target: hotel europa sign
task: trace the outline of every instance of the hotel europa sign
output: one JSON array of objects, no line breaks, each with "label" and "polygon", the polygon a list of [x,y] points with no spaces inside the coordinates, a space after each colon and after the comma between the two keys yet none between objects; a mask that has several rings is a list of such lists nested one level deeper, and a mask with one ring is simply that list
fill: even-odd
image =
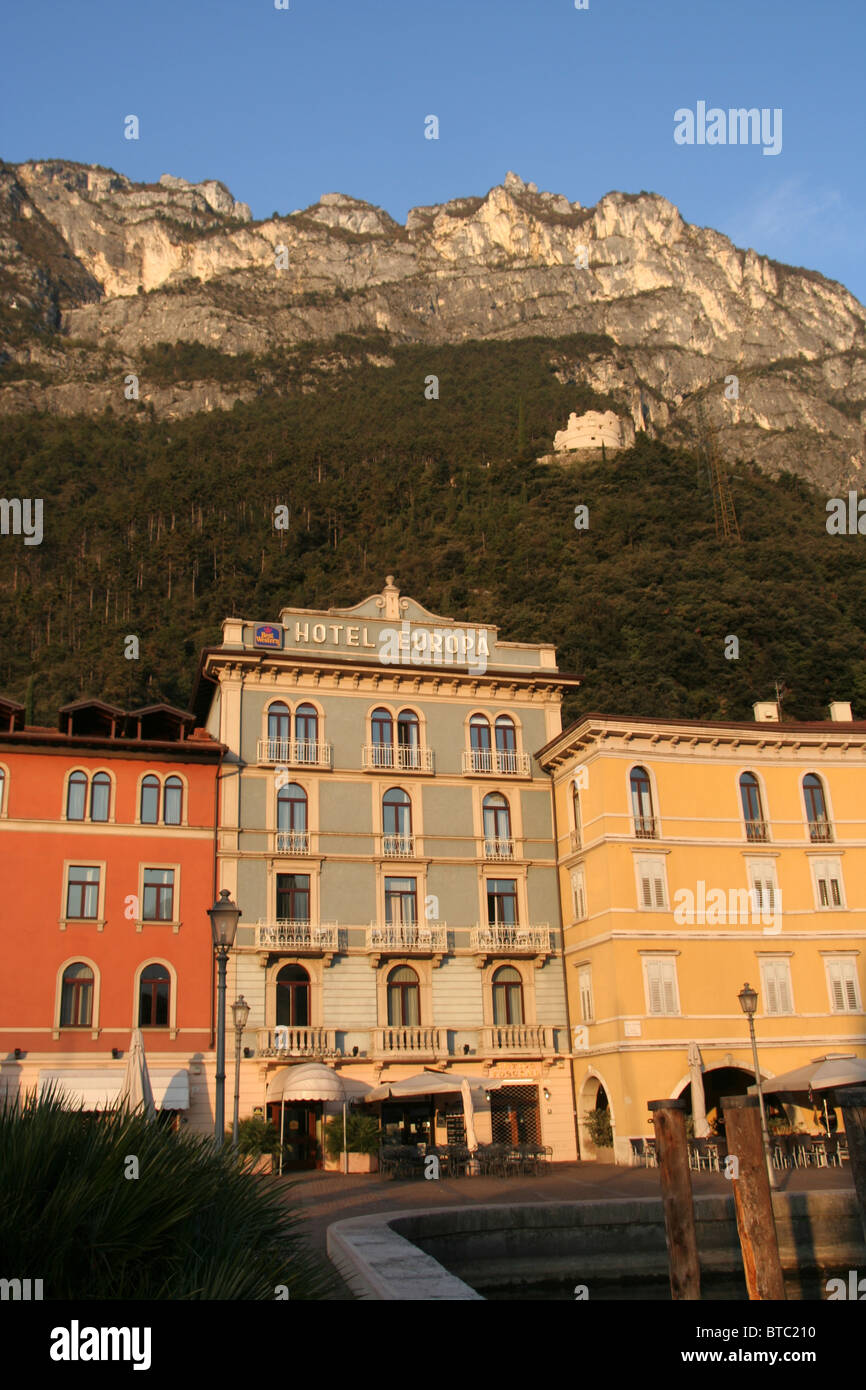
[{"label": "hotel europa sign", "polygon": [[464,666],[482,675],[486,670],[490,651],[491,632],[486,628],[457,626],[425,625],[405,620],[397,624],[385,625],[374,621],[361,623],[321,621],[303,618],[284,624],[256,624],[252,630],[252,645],[260,649],[350,653],[356,651],[385,665],[418,666]]}]

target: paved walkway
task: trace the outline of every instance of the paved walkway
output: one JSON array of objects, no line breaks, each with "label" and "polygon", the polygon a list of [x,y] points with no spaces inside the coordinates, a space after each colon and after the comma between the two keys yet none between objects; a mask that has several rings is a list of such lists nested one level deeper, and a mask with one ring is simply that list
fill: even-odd
[{"label": "paved walkway", "polygon": [[[327,1226],[342,1219],[393,1210],[489,1204],[593,1201],[660,1196],[659,1170],[580,1162],[556,1165],[547,1176],[514,1178],[469,1177],[433,1180],[390,1180],[377,1175],[327,1173],[318,1171],[298,1173],[282,1179],[289,1202],[304,1215],[307,1234],[316,1249],[325,1252]],[[791,1170],[780,1174],[780,1191],[854,1190],[848,1165],[842,1168]],[[730,1194],[730,1183],[720,1173],[691,1173],[694,1195]],[[344,1286],[338,1297],[352,1298]]]}]

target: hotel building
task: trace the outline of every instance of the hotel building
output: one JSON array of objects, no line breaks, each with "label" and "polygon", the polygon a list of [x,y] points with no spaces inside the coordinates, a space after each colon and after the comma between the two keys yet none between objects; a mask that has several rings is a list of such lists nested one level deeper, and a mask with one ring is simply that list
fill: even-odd
[{"label": "hotel building", "polygon": [[[549,778],[533,754],[560,734],[562,691],[579,681],[558,671],[553,647],[503,641],[494,627],[451,622],[402,595],[389,576],[383,591],[350,608],[284,609],[275,623],[228,619],[219,646],[204,652],[193,702],[198,720],[227,751],[220,786],[218,882],[230,891],[242,913],[229,969],[229,1001],[240,992],[251,1006],[241,1073],[241,1114],[275,1112],[273,1083],[281,1071],[302,1061],[318,1060],[371,1085],[432,1070],[480,1077],[489,1102],[475,1116],[478,1139],[549,1144],[556,1160],[576,1158],[569,1037]],[[443,1142],[462,1133],[462,1100],[455,1096],[384,1103],[382,1117],[388,1132],[407,1141]],[[324,1106],[313,1102],[286,1111],[295,1164],[318,1163]]]},{"label": "hotel building", "polygon": [[[863,1005],[866,920],[866,721],[853,721],[849,704],[837,702],[826,723],[783,723],[775,703],[755,705],[755,723],[584,716],[541,748],[537,762],[552,775],[564,933],[565,968],[575,1051],[575,1094],[582,1155],[631,1163],[649,1135],[648,1100],[689,1094],[693,1070],[700,1070],[709,1116],[720,1096],[744,1091],[755,1080],[747,1022],[737,996],[746,980],[759,992],[755,1022],[761,1073],[770,1078],[831,1052],[862,1054],[866,1038]],[[586,1123],[588,1111],[609,1105],[614,1149],[595,1149]],[[796,1116],[813,1128],[809,1111]]]}]

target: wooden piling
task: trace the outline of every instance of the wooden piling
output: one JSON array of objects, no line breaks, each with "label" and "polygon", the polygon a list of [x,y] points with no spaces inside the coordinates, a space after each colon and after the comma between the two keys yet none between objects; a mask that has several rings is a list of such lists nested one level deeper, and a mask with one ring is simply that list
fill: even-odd
[{"label": "wooden piling", "polygon": [[835,1103],[842,1111],[850,1165],[863,1232],[866,1240],[866,1087],[850,1087],[835,1090]]},{"label": "wooden piling", "polygon": [[654,1126],[664,1209],[666,1236],[669,1258],[671,1295],[674,1300],[700,1300],[700,1273],[685,1122],[686,1101],[682,1099],[667,1099],[648,1102]]},{"label": "wooden piling", "polygon": [[732,1179],[735,1200],[737,1224],[749,1300],[784,1300],[786,1296],[779,1252],[757,1095],[722,1098],[728,1157],[737,1159],[738,1176]]}]

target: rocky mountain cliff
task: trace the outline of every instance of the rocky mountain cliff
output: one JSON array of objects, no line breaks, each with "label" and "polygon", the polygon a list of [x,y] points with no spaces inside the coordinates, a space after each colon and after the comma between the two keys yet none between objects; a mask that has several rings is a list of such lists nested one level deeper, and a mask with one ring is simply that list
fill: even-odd
[{"label": "rocky mountain cliff", "polygon": [[[396,344],[595,333],[609,340],[580,360],[551,346],[551,365],[562,381],[579,381],[616,400],[624,416],[675,443],[694,439],[700,402],[704,425],[727,458],[751,458],[770,473],[788,468],[830,489],[859,484],[866,456],[866,309],[843,287],[810,270],[790,268],[736,247],[719,232],[686,224],[675,207],[658,195],[610,193],[589,209],[511,175],[486,195],[411,210],[405,228],[372,204],[332,192],[305,210],[260,222],[217,181],[194,184],[164,174],[158,184],[137,184],[110,170],[60,161],[0,165],[0,413],[46,410],[63,414],[128,408],[123,383],[129,372],[139,376],[140,400],[165,417],[225,406],[282,383],[278,360],[300,342],[331,340],[338,333],[389,335]],[[161,344],[198,344],[231,358],[245,353],[252,369],[227,382],[222,372],[167,384],[148,382],[145,353]]]}]

